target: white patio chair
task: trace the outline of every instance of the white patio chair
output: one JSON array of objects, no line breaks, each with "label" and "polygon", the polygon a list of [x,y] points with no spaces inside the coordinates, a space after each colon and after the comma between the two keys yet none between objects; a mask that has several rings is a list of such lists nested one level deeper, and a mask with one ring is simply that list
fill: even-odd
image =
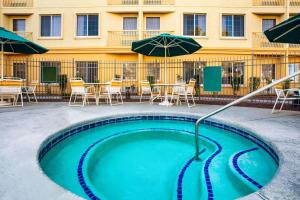
[{"label": "white patio chair", "polygon": [[32,95],[36,103],[38,103],[35,92],[36,91],[36,87],[39,85],[39,81],[37,80],[33,80],[29,86],[27,86],[23,87],[23,94],[26,94],[29,102],[31,102],[30,95]]},{"label": "white patio chair", "polygon": [[[112,80],[109,85],[105,87],[105,92],[102,94],[107,96],[110,104],[112,107],[112,105],[116,105],[123,104],[122,93],[122,80]],[[112,102],[113,95],[115,95],[116,99],[117,102],[115,103]]]},{"label": "white patio chair", "polygon": [[[94,86],[85,87],[84,82],[81,78],[72,78],[71,80],[70,78],[71,91],[71,95],[69,101],[69,106],[86,106],[84,105],[90,102],[88,101],[90,98],[95,99],[96,105],[98,105],[98,99]],[[76,101],[78,96],[81,97],[82,100],[82,104],[78,104]],[[74,100],[71,99],[74,97]]]},{"label": "white patio chair", "polygon": [[[179,102],[181,105],[181,98],[184,98],[185,102],[187,103],[188,107],[192,107],[195,106],[194,95],[193,97],[194,93],[195,89],[194,89],[196,82],[196,80],[194,79],[190,79],[189,83],[187,85],[183,85],[175,86],[172,88],[171,102],[174,100],[172,99],[176,99],[176,103],[178,106]],[[190,105],[189,100],[190,99],[191,99],[193,103],[194,104]]]},{"label": "white patio chair", "polygon": [[290,96],[291,92],[299,91],[299,89],[279,89],[275,88],[275,92],[277,96],[275,103],[272,110],[272,114],[275,113],[277,103],[278,104],[281,100],[282,102],[280,108],[278,111],[280,112],[282,109],[285,102],[285,101],[292,100],[300,100],[300,96]]},{"label": "white patio chair", "polygon": [[153,104],[153,101],[156,99],[161,98],[161,92],[160,87],[152,87],[151,89],[151,86],[148,80],[144,80],[140,82],[141,86],[141,90],[140,101],[141,103],[143,95],[147,95],[146,94],[150,95],[150,99],[149,100],[150,104]]},{"label": "white patio chair", "polygon": [[[5,77],[4,79],[0,81],[0,98],[2,103],[4,99],[10,102],[12,99],[12,106],[23,106],[23,102],[22,87],[23,81],[22,79],[14,78],[9,78]],[[21,105],[18,105],[18,99],[20,98]]]}]

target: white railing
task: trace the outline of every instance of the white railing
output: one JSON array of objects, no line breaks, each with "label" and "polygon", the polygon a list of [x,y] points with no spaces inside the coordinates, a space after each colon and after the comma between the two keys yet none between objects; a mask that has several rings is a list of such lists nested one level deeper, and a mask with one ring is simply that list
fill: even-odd
[{"label": "white railing", "polygon": [[137,5],[139,4],[139,0],[108,0],[108,5]]},{"label": "white railing", "polygon": [[158,35],[164,33],[174,34],[174,31],[170,31],[158,30],[144,30],[143,33],[143,39],[153,37]]},{"label": "white railing", "polygon": [[287,0],[253,0],[253,6],[283,6],[285,5],[285,1]]},{"label": "white railing", "polygon": [[196,121],[195,128],[195,158],[196,160],[200,160],[199,157],[200,152],[199,151],[199,127],[202,121],[223,111],[233,106],[262,92],[276,85],[292,78],[296,76],[300,75],[300,70],[295,73],[291,75],[284,77],[272,83],[261,88],[242,97],[210,113],[200,118]]},{"label": "white railing", "polygon": [[280,43],[271,43],[264,34],[265,33],[259,32],[254,32],[253,35],[252,39],[253,47],[254,48],[284,48],[284,44]]},{"label": "white railing", "polygon": [[175,0],[143,0],[143,4],[146,5],[173,5],[175,4]]},{"label": "white railing", "polygon": [[2,4],[4,8],[5,7],[32,7],[33,5],[33,0],[3,0]]},{"label": "white railing", "polygon": [[122,31],[108,31],[108,46],[131,46],[132,42],[138,40],[138,31],[131,31],[126,30]]}]

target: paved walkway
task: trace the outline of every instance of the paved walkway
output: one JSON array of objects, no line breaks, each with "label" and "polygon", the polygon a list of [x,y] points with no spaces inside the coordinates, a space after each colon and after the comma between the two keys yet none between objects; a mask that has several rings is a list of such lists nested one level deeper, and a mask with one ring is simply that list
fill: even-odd
[{"label": "paved walkway", "polygon": [[[190,109],[185,106],[173,107],[163,107],[156,105],[133,103],[111,107],[107,105],[81,107],[68,107],[66,103],[40,103],[27,105],[23,108],[0,108],[0,199],[11,200],[21,199],[24,200],[35,200],[41,199],[45,200],[76,199],[81,199],[61,188],[46,177],[40,169],[36,159],[36,157],[39,146],[46,137],[65,127],[80,121],[116,114],[149,112],[170,113],[178,113],[203,115],[220,107],[219,106],[203,105],[199,105]],[[260,136],[264,138],[273,145],[278,150],[281,161],[281,164],[277,174],[268,186],[259,191],[241,199],[246,200],[273,199],[296,200],[300,199],[300,112],[290,112],[286,111],[278,114],[271,115],[269,109],[264,109],[237,107],[234,107],[216,116],[217,119],[242,126],[256,132]]]}]

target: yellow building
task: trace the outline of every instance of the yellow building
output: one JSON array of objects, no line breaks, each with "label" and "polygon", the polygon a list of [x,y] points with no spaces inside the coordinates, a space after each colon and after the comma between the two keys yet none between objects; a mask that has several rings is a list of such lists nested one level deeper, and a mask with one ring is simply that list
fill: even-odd
[{"label": "yellow building", "polygon": [[[130,46],[132,41],[150,37],[164,32],[192,37],[198,41],[204,48],[192,55],[177,58],[169,63],[169,67],[176,69],[169,72],[169,80],[174,81],[178,75],[187,80],[196,68],[208,65],[223,65],[223,85],[225,94],[230,74],[237,72],[243,75],[241,93],[249,92],[248,81],[250,77],[255,76],[265,79],[276,79],[299,68],[298,57],[293,57],[293,64],[287,65],[287,55],[300,50],[297,45],[270,44],[261,32],[300,12],[300,0],[180,0],[53,0],[49,1],[39,0],[2,0],[0,10],[0,25],[45,47],[50,50],[47,54],[26,56],[22,55],[6,55],[6,76],[19,76],[29,79],[39,79],[41,83],[46,82],[43,77],[47,67],[59,68],[60,74],[67,74],[69,78],[79,73],[85,78],[87,82],[106,81],[117,75],[122,76],[124,80],[134,84],[150,75],[155,76],[158,81],[162,81],[163,73],[160,58],[146,57],[131,52]],[[37,67],[41,68],[36,71]]]}]

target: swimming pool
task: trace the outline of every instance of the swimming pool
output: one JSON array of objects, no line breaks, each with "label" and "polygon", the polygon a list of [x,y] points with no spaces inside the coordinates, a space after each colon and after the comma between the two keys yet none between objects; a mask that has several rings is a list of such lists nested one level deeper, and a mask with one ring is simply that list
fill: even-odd
[{"label": "swimming pool", "polygon": [[278,167],[278,156],[271,147],[262,140],[246,130],[213,121],[206,120],[200,127],[200,161],[194,160],[194,126],[196,119],[190,116],[170,115],[115,116],[108,119],[99,119],[79,124],[69,127],[50,137],[42,144],[38,153],[38,158],[41,168],[48,177],[64,188],[86,199],[122,200],[153,199],[172,199],[177,200],[186,199],[190,200],[197,199],[234,199],[254,192],[266,185],[272,179]]}]

